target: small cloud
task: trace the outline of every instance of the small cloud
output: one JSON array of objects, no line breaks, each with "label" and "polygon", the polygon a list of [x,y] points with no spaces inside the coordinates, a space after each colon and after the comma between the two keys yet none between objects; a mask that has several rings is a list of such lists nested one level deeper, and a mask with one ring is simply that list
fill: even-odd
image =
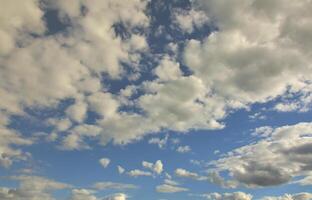
[{"label": "small cloud", "polygon": [[119,165],[118,164],[117,169],[119,174],[123,174],[125,171],[125,169]]},{"label": "small cloud", "polygon": [[182,187],[175,186],[173,185],[164,184],[160,185],[156,187],[156,191],[160,193],[171,193],[184,192],[189,190],[189,189]]},{"label": "small cloud", "polygon": [[101,158],[99,161],[99,163],[103,166],[101,167],[107,168],[110,163],[111,162],[109,158]]},{"label": "small cloud", "polygon": [[187,153],[191,151],[191,150],[190,146],[186,145],[187,146],[179,146],[176,150],[177,152],[182,153]]},{"label": "small cloud", "polygon": [[132,171],[127,172],[128,175],[132,177],[147,176],[152,176],[152,173],[147,171],[144,171],[136,169],[134,170],[130,170]]},{"label": "small cloud", "polygon": [[143,167],[149,169],[157,174],[161,174],[163,170],[163,164],[161,160],[157,160],[155,163],[155,164],[149,162],[143,161],[142,164]]}]

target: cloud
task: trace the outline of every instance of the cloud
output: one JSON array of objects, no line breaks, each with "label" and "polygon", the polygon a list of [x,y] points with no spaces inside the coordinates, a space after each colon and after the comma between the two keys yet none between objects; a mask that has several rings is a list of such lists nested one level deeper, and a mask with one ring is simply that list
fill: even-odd
[{"label": "cloud", "polygon": [[159,65],[155,68],[154,72],[161,81],[167,81],[174,80],[178,78],[182,75],[182,73],[180,69],[179,63],[176,62],[172,60],[171,59],[168,55],[161,60]]},{"label": "cloud", "polygon": [[[58,105],[67,100],[72,100],[64,110],[66,116],[57,117],[51,125],[48,141],[60,142],[59,148],[65,150],[80,150],[93,148],[86,142],[93,139],[103,146],[110,142],[121,145],[140,140],[149,133],[155,133],[165,130],[184,132],[201,129],[221,129],[226,125],[222,122],[226,116],[234,110],[247,107],[258,102],[264,103],[274,99],[300,94],[293,107],[300,110],[308,110],[311,103],[311,41],[308,36],[312,33],[310,5],[308,0],[283,2],[278,0],[272,6],[266,1],[235,0],[229,3],[223,0],[197,0],[193,2],[194,8],[186,11],[177,11],[174,17],[182,29],[189,32],[204,25],[208,19],[213,25],[211,34],[202,40],[190,40],[186,42],[181,61],[172,56],[167,55],[157,56],[154,69],[149,71],[155,79],[143,79],[139,85],[126,85],[123,91],[111,91],[108,83],[117,80],[129,80],[132,76],[139,77],[144,69],[141,65],[144,54],[150,54],[146,31],[149,27],[151,17],[147,16],[148,1],[130,0],[125,4],[123,0],[67,1],[44,1],[42,5],[35,0],[20,3],[15,0],[4,3],[0,11],[0,41],[2,48],[0,52],[0,127],[4,129],[10,125],[12,116],[25,116],[28,108],[57,110]],[[14,159],[19,160],[24,153],[12,147],[15,143],[11,141],[0,143],[2,151],[0,155],[1,165],[10,166]],[[65,30],[50,34],[44,15],[51,8],[59,13],[58,20],[66,25]],[[91,125],[88,121],[89,111],[95,112],[99,118]],[[149,142],[163,147],[167,141],[152,139]],[[27,138],[16,136],[25,140],[16,145],[31,145]],[[190,75],[183,72],[182,67],[189,67]],[[116,30],[120,25],[126,34]],[[285,176],[283,171],[275,180]]]},{"label": "cloud", "polygon": [[126,170],[122,167],[118,165],[117,168],[119,174],[123,174],[125,171]]},{"label": "cloud", "polygon": [[[311,80],[311,57],[309,56],[312,49],[304,35],[312,32],[311,28],[306,28],[310,22],[311,14],[307,11],[311,6],[308,0],[297,3],[289,1],[286,6],[284,1],[278,1],[272,6],[267,2],[256,0],[252,1],[240,0],[233,1],[229,3],[225,1],[211,0],[197,0],[193,3],[206,13],[209,18],[213,20],[217,30],[214,31],[202,41],[192,40],[189,41],[184,54],[186,63],[194,73],[194,75],[202,80],[205,86],[213,90],[215,95],[228,100],[227,107],[232,108],[243,107],[250,104],[258,102],[266,102],[271,99],[275,99],[281,95],[285,95],[287,88],[291,88],[290,93],[300,92],[300,89],[310,86],[309,80]],[[294,33],[294,29],[299,30]],[[230,49],[228,44],[231,44]]]},{"label": "cloud", "polygon": [[116,190],[123,190],[134,189],[139,188],[135,185],[131,184],[120,183],[112,182],[98,182],[94,184],[93,187],[94,188],[98,190],[107,190],[111,189]]},{"label": "cloud", "polygon": [[0,196],[2,200],[35,200],[42,199],[51,200],[55,200],[51,194],[52,191],[59,190],[67,189],[71,187],[70,185],[59,182],[58,182],[41,177],[35,176],[11,176],[13,177],[9,177],[9,179],[17,181],[19,181],[19,187],[17,188],[0,188]]},{"label": "cloud", "polygon": [[191,150],[190,146],[186,145],[187,146],[179,146],[176,150],[177,152],[182,153],[187,153],[191,151]]},{"label": "cloud", "polygon": [[[2,99],[0,106],[1,126],[10,124],[9,118],[13,115],[24,115],[24,109],[30,107],[55,109],[60,102],[67,99],[75,99],[74,103],[66,108],[66,113],[71,120],[82,124],[87,117],[87,111],[99,107],[98,113],[106,117],[114,115],[119,104],[114,102],[114,98],[109,94],[104,95],[100,92],[105,86],[101,84],[100,73],[107,73],[113,79],[120,78],[124,72],[121,62],[127,63],[135,67],[142,51],[148,48],[143,34],[131,33],[129,37],[124,39],[116,35],[113,27],[118,23],[122,22],[130,30],[135,27],[145,28],[150,21],[145,14],[146,2],[138,0],[131,0],[126,4],[122,1],[95,1],[91,3],[87,1],[71,1],[67,3],[60,1],[42,1],[33,0],[21,3],[15,1],[5,2],[1,8],[0,41],[1,45],[0,72],[0,92]],[[60,23],[66,23],[70,28],[66,29],[66,33],[62,31],[50,34],[44,16],[49,9],[57,10]],[[62,139],[63,149],[81,149],[88,148],[83,142],[84,138],[78,134],[70,135]],[[70,127],[63,127],[59,124],[55,124],[54,136],[58,130],[65,131]],[[96,104],[104,101],[103,105]],[[93,98],[98,98],[97,103]],[[85,10],[81,10],[82,6]]]},{"label": "cloud", "polygon": [[91,190],[83,189],[75,189],[73,190],[71,195],[70,200],[105,200],[125,200],[127,199],[127,195],[122,193],[118,193],[114,194],[101,198],[95,196],[94,194],[95,192]]},{"label": "cloud", "polygon": [[149,139],[148,143],[151,144],[157,144],[160,149],[164,148],[164,147],[167,143],[167,137],[168,139],[167,135],[164,139],[157,138],[153,138]]},{"label": "cloud", "polygon": [[252,195],[244,193],[245,192],[234,192],[232,193],[226,193],[222,194],[218,193],[212,193],[197,195],[195,196],[199,196],[202,197],[206,199],[213,200],[252,200]]},{"label": "cloud", "polygon": [[176,9],[173,13],[173,18],[174,24],[178,25],[179,28],[183,31],[188,33],[192,33],[194,30],[195,29],[200,29],[206,24],[209,22],[209,19],[205,13],[204,11],[198,10],[190,9],[192,10],[185,10]]},{"label": "cloud", "polygon": [[[302,182],[299,181],[295,183],[310,184],[308,180],[309,175],[308,173],[311,168],[311,142],[312,124],[302,122],[294,125],[284,126],[276,128],[270,128],[268,132],[268,127],[257,129],[255,134],[261,137],[254,143],[235,149],[222,158],[216,161],[210,163],[219,171],[228,171],[233,179],[249,187],[261,187],[277,185],[288,183],[295,178],[302,178]],[[233,163],[237,163],[234,166]]]},{"label": "cloud", "polygon": [[13,130],[7,129],[8,128],[0,126],[0,138],[1,136],[0,145],[0,166],[2,166],[6,168],[10,167],[12,165],[13,161],[20,160],[24,160],[28,158],[29,157],[29,153],[24,153],[20,150],[15,147],[17,146],[30,145],[34,142],[30,139],[25,138]]},{"label": "cloud", "polygon": [[103,198],[103,200],[124,200],[128,199],[127,195],[122,193],[116,193],[118,194],[114,194]]},{"label": "cloud", "polygon": [[155,164],[149,162],[143,161],[142,164],[143,167],[149,169],[155,173],[157,174],[161,174],[163,171],[163,164],[161,160],[157,160],[155,163]]},{"label": "cloud", "polygon": [[134,170],[130,170],[132,171],[127,172],[128,175],[132,177],[145,176],[152,176],[152,173],[150,172],[140,170],[136,169]]},{"label": "cloud", "polygon": [[189,190],[186,188],[181,187],[167,184],[164,184],[160,185],[156,187],[156,191],[160,193],[171,193],[184,192]]},{"label": "cloud", "polygon": [[72,193],[70,199],[71,200],[97,200],[97,197],[93,195],[94,192],[90,190],[84,189],[74,189],[73,191],[72,189]]},{"label": "cloud", "polygon": [[87,104],[83,102],[75,102],[75,104],[71,105],[66,111],[67,115],[73,120],[77,122],[83,122],[86,116],[87,108]]},{"label": "cloud", "polygon": [[310,193],[306,193],[302,192],[304,193],[292,194],[294,195],[286,194],[282,196],[275,196],[265,197],[260,200],[311,200],[312,198],[312,194]]},{"label": "cloud", "polygon": [[[3,56],[10,54],[14,49],[16,45],[16,41],[22,41],[27,38],[31,34],[35,34],[42,35],[45,31],[45,27],[44,23],[41,19],[44,13],[39,7],[39,0],[33,0],[25,2],[19,3],[19,1],[14,0],[9,2],[3,1],[0,10],[1,15],[0,16],[1,20],[0,27],[0,42],[1,46],[0,55]],[[13,16],[15,20],[11,20]]]},{"label": "cloud", "polygon": [[103,166],[101,167],[107,168],[110,163],[111,162],[109,158],[101,158],[99,161],[99,163]]},{"label": "cloud", "polygon": [[207,177],[201,176],[198,174],[194,172],[191,172],[181,168],[179,168],[175,170],[175,175],[179,177],[186,178],[194,179],[195,180],[202,181],[207,180]]}]

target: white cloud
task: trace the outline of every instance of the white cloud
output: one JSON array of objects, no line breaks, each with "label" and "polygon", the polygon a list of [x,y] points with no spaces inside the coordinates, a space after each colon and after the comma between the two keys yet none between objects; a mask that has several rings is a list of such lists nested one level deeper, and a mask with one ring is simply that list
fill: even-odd
[{"label": "white cloud", "polygon": [[[298,92],[305,87],[309,86],[309,80],[311,80],[311,57],[309,56],[312,49],[308,42],[304,43],[306,37],[300,37],[301,34],[312,33],[311,29],[302,28],[310,23],[311,14],[308,10],[311,6],[308,0],[299,2],[287,1],[286,5],[284,1],[276,1],[273,7],[268,1],[258,1],[236,0],[231,2],[214,0],[196,0],[194,4],[207,13],[209,18],[213,19],[218,31],[215,31],[203,41],[190,40],[186,48],[184,56],[186,64],[194,71],[194,75],[202,80],[207,88],[214,90],[214,94],[227,101],[227,106],[231,108],[243,107],[256,102],[266,102],[271,99],[284,95],[288,88],[293,88],[292,92]],[[297,26],[296,33],[292,32]],[[300,23],[305,21],[305,25]]]},{"label": "white cloud", "polygon": [[252,195],[244,193],[245,192],[234,192],[232,193],[226,193],[222,194],[218,193],[212,193],[197,195],[195,196],[199,196],[202,197],[206,199],[213,200],[252,200]]},{"label": "white cloud", "polygon": [[176,62],[170,59],[171,58],[167,56],[162,59],[160,63],[156,68],[154,72],[158,77],[161,81],[167,81],[174,80],[178,78],[182,75],[182,73],[180,69],[179,63]]},{"label": "white cloud", "polygon": [[127,172],[128,175],[132,177],[147,176],[152,176],[152,173],[147,171],[144,171],[136,169],[134,170],[130,170],[132,171]]},{"label": "white cloud", "polygon": [[171,193],[184,192],[189,190],[186,188],[181,187],[167,184],[164,184],[160,185],[156,187],[156,191],[162,193]]},{"label": "white cloud", "polygon": [[127,195],[122,193],[116,193],[118,194],[114,194],[103,198],[103,200],[124,200],[128,199]]},{"label": "white cloud", "polygon": [[13,161],[26,159],[29,155],[28,153],[24,153],[20,150],[15,147],[18,146],[29,145],[33,144],[33,141],[29,139],[23,137],[17,133],[13,130],[10,130],[5,127],[2,127],[0,123],[0,139],[1,137],[0,144],[0,166],[6,167],[6,168],[12,165]]},{"label": "white cloud", "polygon": [[202,181],[207,180],[207,177],[203,176],[201,176],[198,174],[194,172],[191,172],[181,168],[179,168],[175,170],[175,175],[179,177],[186,178],[194,179],[195,180]]},{"label": "white cloud", "polygon": [[159,148],[162,149],[167,145],[168,140],[169,136],[167,134],[165,137],[161,139],[162,138],[156,138],[154,137],[148,140],[149,145],[150,144],[154,144],[158,145]]},{"label": "white cloud", "polygon": [[179,183],[170,179],[165,179],[164,182],[166,185],[171,185],[175,186],[180,185]]},{"label": "white cloud", "polygon": [[163,171],[163,164],[161,160],[157,160],[155,163],[155,164],[149,162],[143,161],[142,164],[143,167],[149,169],[155,173],[157,174],[161,174]]},{"label": "white cloud", "polygon": [[55,200],[51,194],[52,191],[65,189],[70,188],[70,185],[58,182],[41,177],[35,176],[11,176],[13,177],[8,177],[12,180],[19,181],[19,187],[17,188],[0,188],[0,194],[1,200],[37,200],[42,199],[51,200]]},{"label": "white cloud", "polygon": [[304,193],[292,194],[294,195],[288,194],[286,194],[282,196],[275,196],[265,197],[260,200],[311,200],[312,198],[312,193],[306,193],[302,192]]},{"label": "white cloud", "polygon": [[95,125],[81,124],[83,125],[78,125],[68,130],[69,134],[64,137],[61,145],[59,148],[63,150],[75,150],[90,149],[91,147],[83,141],[84,137],[98,137],[101,132],[102,129],[99,127]]},{"label": "white cloud", "polygon": [[45,28],[44,23],[41,19],[44,13],[38,6],[40,1],[34,0],[22,2],[15,0],[9,1],[1,0],[0,17],[0,44],[1,48],[0,51],[0,55],[3,56],[8,55],[12,51],[13,51],[16,46],[16,41],[23,41],[31,34],[37,34],[41,35],[45,32]]},{"label": "white cloud", "polygon": [[111,190],[109,189],[118,190],[123,190],[134,189],[139,188],[135,185],[131,184],[120,183],[112,182],[98,182],[94,184],[93,187],[94,188],[98,190]]},{"label": "white cloud", "polygon": [[122,167],[118,165],[117,168],[119,174],[123,174],[125,171],[126,170]]},{"label": "white cloud", "polygon": [[176,150],[177,152],[182,153],[187,153],[191,151],[191,147],[187,145],[185,146],[179,146]]},{"label": "white cloud", "polygon": [[83,102],[79,101],[69,107],[66,111],[67,115],[73,120],[79,123],[83,122],[86,116],[87,108],[87,104]]},{"label": "white cloud", "polygon": [[[89,109],[94,110],[107,119],[114,116],[119,104],[109,93],[100,92],[105,86],[101,84],[101,79],[99,75],[103,72],[109,74],[111,78],[120,78],[124,72],[123,68],[120,64],[121,61],[135,67],[140,55],[140,51],[148,48],[144,35],[132,34],[130,30],[135,27],[147,27],[149,20],[145,13],[147,2],[139,0],[131,0],[126,4],[122,1],[95,1],[91,3],[87,1],[47,1],[41,2],[34,0],[20,3],[14,0],[9,2],[3,1],[0,14],[0,41],[1,45],[0,72],[0,94],[2,98],[0,105],[1,124],[6,125],[10,123],[9,119],[12,114],[24,115],[23,111],[26,107],[47,108],[55,109],[62,100],[74,98],[76,103],[66,109],[66,113],[72,120],[79,123],[83,122]],[[44,17],[45,9],[57,9],[61,21],[69,24],[71,28],[66,30],[66,35],[61,32],[47,36],[43,34],[47,31]],[[91,137],[87,134],[70,134],[62,139],[62,149],[89,149],[88,145],[83,143],[84,137]],[[131,38],[123,40],[116,36],[113,26],[120,21],[130,33]],[[55,141],[57,131],[66,131],[71,125],[63,123],[64,124],[55,123],[54,140],[49,141]],[[112,135],[103,137],[102,142],[112,139]],[[86,12],[82,11],[80,7],[84,7]]]},{"label": "white cloud", "polygon": [[111,162],[109,158],[101,158],[99,161],[99,162],[102,166],[103,168],[107,168],[110,163]]},{"label": "white cloud", "polygon": [[97,200],[97,197],[93,195],[94,191],[89,190],[85,189],[74,189],[73,191],[72,189],[72,193],[70,199],[71,200]]},{"label": "white cloud", "polygon": [[199,29],[209,22],[209,19],[205,13],[205,12],[198,10],[197,10],[192,9],[188,11],[182,10],[176,10],[172,13],[174,13],[173,17],[174,19],[174,23],[176,23],[179,27],[179,28],[185,32],[190,33],[192,33],[193,32],[195,28]]}]

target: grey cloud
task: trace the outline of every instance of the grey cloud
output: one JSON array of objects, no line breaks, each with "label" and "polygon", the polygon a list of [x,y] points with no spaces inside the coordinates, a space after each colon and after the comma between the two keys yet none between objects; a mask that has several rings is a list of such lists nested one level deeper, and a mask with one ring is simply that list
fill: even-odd
[{"label": "grey cloud", "polygon": [[294,178],[304,177],[295,183],[304,184],[309,185],[309,172],[311,169],[311,163],[312,159],[310,146],[312,145],[311,140],[312,127],[311,123],[299,123],[291,126],[284,126],[273,129],[271,133],[263,135],[257,142],[235,149],[219,160],[211,162],[210,164],[215,166],[217,171],[228,171],[235,180],[249,187],[261,187],[277,185],[288,183]]}]

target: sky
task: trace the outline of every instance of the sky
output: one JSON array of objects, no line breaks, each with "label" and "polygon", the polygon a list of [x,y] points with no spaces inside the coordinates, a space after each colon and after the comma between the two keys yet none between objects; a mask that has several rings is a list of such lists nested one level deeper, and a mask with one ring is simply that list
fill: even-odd
[{"label": "sky", "polygon": [[0,200],[182,200],[312,200],[312,0],[306,0],[115,0],[0,0]]}]

